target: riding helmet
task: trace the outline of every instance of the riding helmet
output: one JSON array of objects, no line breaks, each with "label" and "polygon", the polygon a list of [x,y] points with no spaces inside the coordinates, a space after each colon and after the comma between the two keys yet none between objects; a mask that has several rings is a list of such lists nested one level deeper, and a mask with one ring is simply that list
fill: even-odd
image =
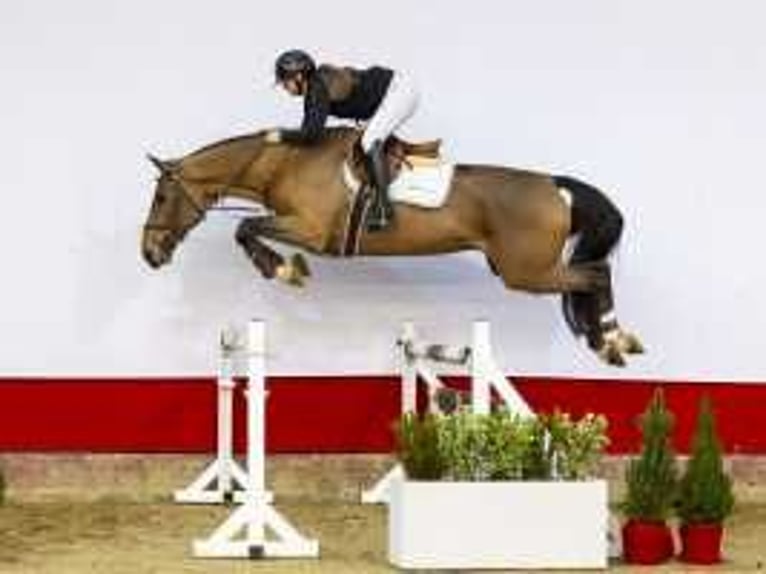
[{"label": "riding helmet", "polygon": [[278,81],[283,81],[299,73],[310,74],[316,69],[316,64],[310,55],[303,50],[293,49],[282,53],[276,60],[275,69],[275,76]]}]

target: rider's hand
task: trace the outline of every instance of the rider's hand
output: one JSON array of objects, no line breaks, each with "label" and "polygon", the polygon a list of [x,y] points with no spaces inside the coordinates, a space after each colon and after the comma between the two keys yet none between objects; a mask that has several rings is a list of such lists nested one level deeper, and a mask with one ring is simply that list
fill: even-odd
[{"label": "rider's hand", "polygon": [[279,130],[269,130],[265,136],[265,141],[272,144],[281,143],[281,135]]}]

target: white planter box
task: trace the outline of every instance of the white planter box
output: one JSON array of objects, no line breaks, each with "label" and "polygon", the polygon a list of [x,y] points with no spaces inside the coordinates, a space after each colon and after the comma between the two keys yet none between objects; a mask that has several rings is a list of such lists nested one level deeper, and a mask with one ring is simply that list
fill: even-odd
[{"label": "white planter box", "polygon": [[423,482],[396,480],[391,483],[389,506],[389,561],[400,568],[484,569],[497,568],[606,568],[608,548],[608,506],[607,485],[605,481],[562,482]]}]

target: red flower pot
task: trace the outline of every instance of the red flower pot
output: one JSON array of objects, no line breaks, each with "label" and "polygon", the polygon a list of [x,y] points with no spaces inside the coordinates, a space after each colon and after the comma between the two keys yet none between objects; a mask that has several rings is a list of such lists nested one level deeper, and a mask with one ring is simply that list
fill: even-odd
[{"label": "red flower pot", "polygon": [[625,562],[632,564],[641,564],[645,565],[658,564],[668,560],[673,556],[674,552],[672,535],[669,526],[664,522],[651,522],[632,519],[622,526],[623,554]]},{"label": "red flower pot", "polygon": [[682,525],[680,529],[682,548],[680,559],[684,562],[694,564],[715,564],[721,562],[721,550],[723,534],[723,525],[716,523],[693,523]]}]

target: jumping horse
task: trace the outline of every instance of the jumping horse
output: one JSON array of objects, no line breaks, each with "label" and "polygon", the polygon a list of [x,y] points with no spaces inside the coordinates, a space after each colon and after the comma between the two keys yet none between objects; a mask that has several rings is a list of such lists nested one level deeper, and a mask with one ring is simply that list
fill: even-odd
[{"label": "jumping horse", "polygon": [[[167,264],[183,238],[225,197],[236,197],[260,204],[265,213],[241,219],[234,238],[264,277],[300,286],[310,274],[305,259],[298,253],[287,259],[263,240],[273,240],[320,255],[335,256],[349,254],[349,238],[354,239],[352,252],[364,255],[427,255],[471,250],[483,252],[491,271],[509,288],[539,294],[561,293],[565,320],[575,336],[582,336],[603,361],[613,365],[625,365],[625,355],[644,351],[636,336],[620,327],[614,311],[609,256],[621,236],[623,220],[617,208],[600,190],[578,179],[499,166],[456,164],[445,204],[436,210],[396,203],[393,223],[386,229],[369,233],[357,225],[350,236],[354,200],[345,171],[360,173],[353,156],[360,133],[351,127],[329,128],[319,142],[309,145],[265,142],[265,131],[216,142],[173,161],[148,157],[159,170],[153,201],[143,230],[142,251],[145,261],[154,269]],[[564,249],[571,238],[574,246],[568,258]]]}]

